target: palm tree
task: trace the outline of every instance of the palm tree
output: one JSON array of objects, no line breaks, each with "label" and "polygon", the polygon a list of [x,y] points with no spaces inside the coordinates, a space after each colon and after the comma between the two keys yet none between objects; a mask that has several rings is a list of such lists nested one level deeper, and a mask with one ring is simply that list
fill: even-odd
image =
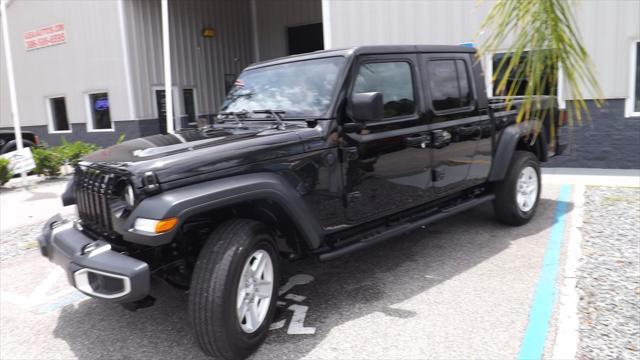
[{"label": "palm tree", "polygon": [[[557,87],[548,84],[557,84],[559,69],[562,69],[570,97],[574,100],[567,107],[569,125],[573,125],[574,121],[581,123],[584,114],[589,115],[585,99],[584,90],[590,90],[599,99],[602,93],[594,72],[593,66],[586,50],[581,41],[572,11],[572,7],[577,5],[577,1],[565,0],[498,0],[491,9],[480,28],[489,35],[480,48],[480,56],[503,48],[508,55],[502,57],[494,71],[494,94],[506,95],[509,108],[517,93],[525,95],[516,121],[526,121],[532,118],[543,118],[546,114],[541,112],[538,107],[539,99],[535,95],[545,94],[556,95]],[[601,101],[596,99],[596,104],[600,107]]]}]

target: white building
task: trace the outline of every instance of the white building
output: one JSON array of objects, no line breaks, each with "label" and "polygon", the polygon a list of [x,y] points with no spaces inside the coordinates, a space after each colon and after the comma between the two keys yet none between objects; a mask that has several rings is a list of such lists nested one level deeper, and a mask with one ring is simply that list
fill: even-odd
[{"label": "white building", "polygon": [[[163,131],[164,87],[160,0],[9,0],[8,17],[21,121],[25,130],[34,131],[47,142],[56,145],[64,135],[68,140],[79,139],[109,145],[123,132],[130,138]],[[242,69],[250,63],[300,52],[368,44],[456,44],[465,42],[482,43],[479,26],[493,3],[473,0],[433,0],[415,1],[391,0],[169,0],[169,10],[174,106],[177,127],[193,124],[199,117],[210,117],[215,114],[228,88]],[[578,3],[575,14],[584,43],[592,58],[607,102],[607,114],[617,118],[615,125],[602,130],[625,128],[640,131],[640,28],[640,0],[585,0]],[[4,55],[0,67],[0,128],[12,127]],[[492,73],[491,61],[485,61],[485,72]],[[559,96],[568,100],[566,88]]]}]

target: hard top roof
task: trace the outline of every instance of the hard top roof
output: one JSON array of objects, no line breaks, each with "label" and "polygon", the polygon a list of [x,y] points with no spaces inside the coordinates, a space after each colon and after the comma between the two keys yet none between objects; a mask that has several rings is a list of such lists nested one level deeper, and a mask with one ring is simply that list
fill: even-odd
[{"label": "hard top roof", "polygon": [[369,54],[387,54],[410,53],[477,53],[474,47],[454,45],[369,45],[367,46],[359,46],[350,48],[323,50],[273,59],[253,64],[247,68],[250,69],[290,62],[335,56],[343,56],[348,57]]}]

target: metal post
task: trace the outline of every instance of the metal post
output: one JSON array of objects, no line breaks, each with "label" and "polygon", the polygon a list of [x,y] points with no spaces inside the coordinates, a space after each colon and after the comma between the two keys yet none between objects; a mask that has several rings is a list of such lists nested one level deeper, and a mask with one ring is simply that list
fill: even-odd
[{"label": "metal post", "polygon": [[165,105],[167,132],[170,133],[174,133],[175,129],[173,117],[173,98],[172,87],[171,64],[170,38],[169,25],[168,0],[161,0],[162,24],[163,52],[164,71],[165,89]]},{"label": "metal post", "polygon": [[252,29],[254,53],[254,61],[256,62],[260,61],[259,35],[257,21],[257,7],[256,0],[251,0],[250,5],[252,25]]},{"label": "metal post", "polygon": [[333,43],[331,17],[331,0],[322,0],[321,4],[322,18],[323,34],[324,49],[329,49],[333,48]]},{"label": "metal post", "polygon": [[[0,19],[2,22],[2,29],[4,46],[9,88],[11,110],[15,136],[16,144],[19,151],[23,149],[23,142],[20,123],[17,99],[14,73],[8,23],[7,4],[7,0],[0,0]],[[21,175],[23,179],[27,176],[24,172]]]}]

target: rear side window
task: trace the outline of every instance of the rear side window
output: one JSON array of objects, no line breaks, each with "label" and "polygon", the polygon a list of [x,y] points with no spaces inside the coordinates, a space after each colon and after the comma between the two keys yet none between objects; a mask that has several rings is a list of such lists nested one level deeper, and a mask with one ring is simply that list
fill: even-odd
[{"label": "rear side window", "polygon": [[353,93],[379,92],[383,94],[384,108],[384,117],[389,118],[414,114],[416,109],[414,91],[413,79],[411,66],[408,62],[400,61],[395,62],[385,62],[365,63],[360,66],[353,89]]},{"label": "rear side window", "polygon": [[433,60],[428,62],[428,79],[429,81],[433,106],[436,111],[443,111],[471,106],[472,96],[468,70],[464,61],[459,59],[453,59],[451,60]]}]

